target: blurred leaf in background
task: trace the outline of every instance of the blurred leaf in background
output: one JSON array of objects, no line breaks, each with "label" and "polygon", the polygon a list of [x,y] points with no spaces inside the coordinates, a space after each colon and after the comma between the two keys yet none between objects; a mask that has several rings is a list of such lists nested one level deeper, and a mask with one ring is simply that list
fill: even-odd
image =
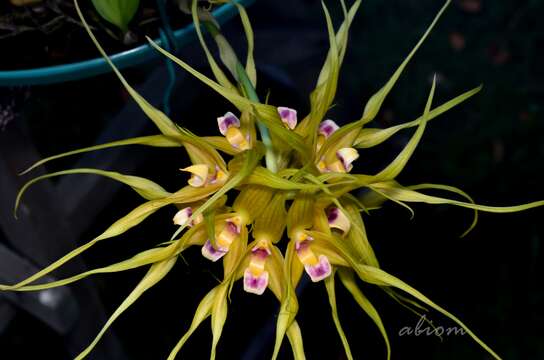
[{"label": "blurred leaf in background", "polygon": [[102,18],[118,27],[123,33],[126,33],[128,29],[128,24],[134,16],[139,6],[140,0],[92,0],[93,5]]}]

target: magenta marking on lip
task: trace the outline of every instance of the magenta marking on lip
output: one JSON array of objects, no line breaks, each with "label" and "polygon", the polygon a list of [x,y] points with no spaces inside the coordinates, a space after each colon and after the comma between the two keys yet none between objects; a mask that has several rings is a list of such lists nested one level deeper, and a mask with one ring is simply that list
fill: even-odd
[{"label": "magenta marking on lip", "polygon": [[329,223],[331,223],[338,219],[339,213],[339,212],[338,208],[331,208],[327,213],[327,218]]},{"label": "magenta marking on lip", "polygon": [[252,256],[258,257],[259,258],[264,259],[270,255],[270,250],[262,248],[252,249]]}]

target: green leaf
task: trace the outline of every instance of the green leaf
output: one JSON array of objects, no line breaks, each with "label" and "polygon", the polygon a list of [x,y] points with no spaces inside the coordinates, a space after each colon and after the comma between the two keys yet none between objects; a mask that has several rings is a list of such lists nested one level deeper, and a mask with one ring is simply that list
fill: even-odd
[{"label": "green leaf", "polygon": [[92,0],[93,5],[102,18],[116,26],[124,32],[128,31],[128,24],[134,16],[139,6],[139,0]]}]

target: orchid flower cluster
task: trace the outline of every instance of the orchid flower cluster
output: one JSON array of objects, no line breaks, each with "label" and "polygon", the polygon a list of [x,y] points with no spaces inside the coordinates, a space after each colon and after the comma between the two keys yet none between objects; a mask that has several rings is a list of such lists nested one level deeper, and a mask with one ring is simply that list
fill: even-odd
[{"label": "orchid flower cluster", "polygon": [[[60,157],[101,149],[134,144],[159,147],[184,148],[192,162],[180,170],[189,174],[187,184],[175,192],[168,192],[159,185],[145,178],[96,169],[74,169],[45,175],[28,182],[18,195],[16,207],[29,186],[43,179],[61,175],[87,173],[108,177],[129,186],[146,201],[115,222],[101,234],[34,275],[14,285],[1,285],[0,289],[6,291],[35,291],[69,284],[91,275],[124,271],[147,266],[149,271],[114,313],[94,340],[76,359],[81,359],[87,356],[113,322],[145,292],[166,276],[186,249],[195,245],[210,262],[223,262],[223,278],[201,301],[187,330],[167,358],[174,359],[188,339],[204,320],[210,317],[212,330],[211,359],[215,358],[218,344],[227,316],[229,295],[234,286],[242,286],[247,293],[258,295],[270,290],[280,303],[272,359],[277,357],[284,338],[288,338],[295,359],[305,359],[301,330],[296,318],[299,305],[295,290],[304,275],[317,285],[324,282],[330,302],[332,317],[348,358],[353,359],[349,344],[338,317],[335,291],[337,278],[374,322],[384,339],[388,360],[391,352],[387,332],[378,312],[359,286],[360,281],[378,286],[395,300],[417,313],[431,307],[459,325],[486,351],[497,359],[501,358],[457,318],[406,283],[382,269],[367,237],[364,221],[368,213],[380,208],[387,199],[411,210],[406,203],[450,204],[474,210],[474,220],[470,228],[475,225],[478,211],[503,213],[519,211],[543,205],[543,201],[508,207],[476,205],[469,196],[455,187],[433,184],[403,186],[395,180],[406,165],[418,144],[429,121],[479,92],[481,87],[475,88],[433,108],[434,80],[421,116],[413,121],[386,128],[368,127],[408,63],[427,37],[450,2],[445,4],[422,37],[391,77],[367,102],[360,119],[342,126],[326,116],[334,101],[340,69],[347,48],[349,28],[362,1],[356,0],[349,8],[340,0],[345,18],[335,32],[327,7],[323,4],[330,46],[314,90],[310,95],[310,112],[303,117],[287,104],[274,105],[261,103],[256,91],[257,76],[253,54],[253,33],[247,13],[241,5],[236,3],[247,39],[248,55],[243,66],[211,15],[194,1],[191,8],[196,30],[215,79],[211,79],[150,41],[151,45],[232,103],[233,108],[218,115],[216,133],[211,136],[198,136],[179,126],[138,94],[110,61],[112,68],[132,97],[160,131],[159,135],[138,137],[77,150],[43,159],[25,172]],[[49,283],[35,282],[102,240],[113,238],[136,226],[158,210],[168,206],[178,207],[171,214],[177,229],[170,240],[121,262]],[[394,160],[376,174],[362,174],[354,163],[363,149],[379,145],[400,131],[415,127],[413,135]],[[205,26],[219,49],[221,65],[217,63],[201,32],[201,25]],[[465,201],[424,194],[425,189],[449,192]],[[80,12],[82,20],[100,52],[109,60],[90,30]],[[358,189],[367,189],[363,196]]]}]

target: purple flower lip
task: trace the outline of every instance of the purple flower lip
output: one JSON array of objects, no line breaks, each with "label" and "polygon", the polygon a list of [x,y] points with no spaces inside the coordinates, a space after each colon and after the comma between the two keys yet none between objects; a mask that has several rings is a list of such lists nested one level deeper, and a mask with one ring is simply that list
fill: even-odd
[{"label": "purple flower lip", "polygon": [[336,229],[340,231],[345,235],[350,231],[351,225],[350,221],[347,215],[340,209],[336,207],[332,207],[327,210],[327,217],[330,229]]},{"label": "purple flower lip", "polygon": [[310,246],[310,242],[314,239],[311,238],[309,238],[304,240],[296,242],[295,247],[296,252],[301,251],[306,249]]},{"label": "purple flower lip", "polygon": [[328,258],[324,255],[320,255],[318,264],[314,266],[309,265],[305,265],[305,269],[307,273],[310,277],[313,282],[317,282],[322,280],[329,276],[332,272],[331,266]]},{"label": "purple flower lip", "polygon": [[339,212],[338,208],[332,207],[334,208],[330,208],[327,213],[327,217],[329,224],[337,220],[339,215]]},{"label": "purple flower lip", "polygon": [[277,111],[282,121],[289,129],[293,130],[296,126],[298,121],[297,116],[297,111],[293,109],[286,107],[279,107],[278,106]]},{"label": "purple flower lip", "polygon": [[268,249],[260,248],[260,247],[258,248],[254,248],[252,251],[252,256],[259,257],[257,258],[263,259],[267,258],[270,254],[271,256],[271,251]]},{"label": "purple flower lip", "polygon": [[339,127],[333,120],[327,119],[320,123],[319,128],[319,133],[327,138],[331,135],[337,130],[339,129]]},{"label": "purple flower lip", "polygon": [[243,282],[244,284],[244,290],[249,293],[253,293],[254,294],[259,295],[263,294],[266,289],[268,285],[269,274],[265,271],[259,276],[254,276],[250,270],[246,269],[244,273],[244,278]]},{"label": "purple flower lip", "polygon": [[205,244],[203,246],[201,250],[203,256],[208,259],[214,262],[215,262],[224,256],[227,252],[226,250],[214,248],[210,241],[211,240],[207,240]]},{"label": "purple flower lip", "polygon": [[228,231],[235,234],[239,234],[240,232],[240,230],[238,226],[232,222],[231,221],[227,221],[225,226]]},{"label": "purple flower lip", "polygon": [[224,116],[220,117],[217,118],[218,124],[219,129],[222,135],[226,135],[227,130],[232,126],[234,126],[238,128],[240,127],[240,121],[233,113],[229,112],[227,112]]}]

